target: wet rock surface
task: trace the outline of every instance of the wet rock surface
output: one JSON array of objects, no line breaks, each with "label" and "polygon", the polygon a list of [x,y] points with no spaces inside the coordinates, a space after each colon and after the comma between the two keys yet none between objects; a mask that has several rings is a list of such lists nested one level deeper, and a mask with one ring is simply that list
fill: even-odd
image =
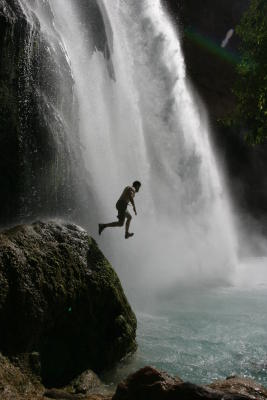
[{"label": "wet rock surface", "polygon": [[[38,352],[40,356],[40,375],[46,385],[57,386],[66,384],[73,378],[90,367],[97,372],[110,368],[126,354],[136,349],[135,335],[136,327],[136,319],[127,301],[117,275],[99,249],[95,241],[83,230],[75,225],[67,224],[38,222],[31,225],[22,225],[0,233],[0,349],[5,355],[14,356],[24,353]],[[38,360],[34,359],[38,370]]]},{"label": "wet rock surface", "polygon": [[[0,46],[1,50],[0,65],[0,146],[2,153],[0,160],[0,184],[1,188],[0,209],[0,225],[6,225],[24,218],[32,219],[45,216],[58,214],[59,208],[64,216],[68,215],[76,204],[76,191],[80,188],[79,179],[74,173],[73,165],[79,163],[80,155],[79,142],[75,132],[77,132],[77,121],[74,117],[74,112],[76,101],[74,91],[74,84],[66,55],[63,48],[58,41],[49,42],[49,38],[45,35],[41,28],[40,22],[30,7],[38,3],[34,1],[30,2],[24,2],[28,7],[22,8],[23,3],[18,0],[0,0]],[[50,24],[51,32],[53,28],[53,17],[48,0],[39,3]]]},{"label": "wet rock surface", "polygon": [[[156,400],[267,400],[267,389],[251,380],[238,377],[232,377],[222,381],[217,381],[210,385],[202,386],[192,384],[187,382],[183,382],[180,378],[171,376],[152,367],[146,367],[129,376],[126,380],[120,383],[115,394],[109,393],[102,393],[99,387],[99,392],[82,394],[69,391],[71,386],[61,389],[45,389],[41,383],[32,375],[24,372],[19,368],[11,364],[8,359],[0,355],[0,392],[1,400],[41,400],[50,399],[73,400]],[[77,380],[84,379],[82,374]]]},{"label": "wet rock surface", "polygon": [[236,376],[226,378],[228,379],[221,381],[217,381],[208,386],[216,390],[220,390],[226,393],[238,394],[242,394],[250,397],[249,398],[258,400],[262,400],[267,398],[267,389],[253,380],[247,378],[243,378]]},{"label": "wet rock surface", "polygon": [[267,393],[266,389],[252,381],[245,380],[240,378],[234,378],[224,381],[215,383],[209,386],[201,386],[182,381],[181,379],[172,377],[151,367],[146,367],[129,376],[125,381],[118,385],[117,390],[112,399],[115,400],[253,400],[262,400],[267,399]]},{"label": "wet rock surface", "polygon": [[82,373],[79,377],[74,379],[70,384],[69,390],[74,393],[79,394],[85,394],[93,390],[97,390],[101,385],[102,384],[99,378],[93,371],[89,370],[87,370]]},{"label": "wet rock surface", "polygon": [[[49,0],[33,0],[29,1],[11,0],[0,0],[0,147],[2,151],[0,161],[0,185],[1,189],[0,206],[0,226],[7,226],[12,223],[56,216],[77,221],[84,221],[88,213],[85,204],[95,197],[85,178],[87,172],[84,165],[79,134],[79,118],[77,112],[78,106],[73,77],[65,47],[55,26],[53,11]],[[112,61],[112,34],[103,4],[95,0],[78,0],[81,21],[88,36],[89,52],[101,51],[106,59],[108,71],[112,79],[116,79]],[[87,222],[92,220],[91,214]]]}]

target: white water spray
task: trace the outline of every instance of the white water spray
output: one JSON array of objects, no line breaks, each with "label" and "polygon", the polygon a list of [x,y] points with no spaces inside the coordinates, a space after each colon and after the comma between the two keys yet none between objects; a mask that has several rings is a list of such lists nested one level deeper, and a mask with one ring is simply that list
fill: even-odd
[{"label": "white water spray", "polygon": [[[138,216],[133,219],[131,229],[136,233],[133,239],[125,240],[122,229],[107,229],[98,241],[120,276],[128,291],[133,288],[133,293],[147,292],[152,289],[165,288],[176,283],[219,282],[227,280],[236,262],[236,239],[229,205],[209,141],[208,126],[204,110],[194,99],[187,81],[184,61],[177,33],[158,0],[98,0],[97,3],[102,13],[109,52],[108,56],[99,51],[92,51],[94,44],[88,33],[90,29],[79,20],[82,10],[78,0],[52,0],[50,4],[54,17],[53,29],[64,47],[71,66],[79,108],[80,134],[88,176],[88,181],[97,200],[97,209],[92,210],[92,205],[88,203],[88,213],[101,215],[101,221],[94,220],[95,226],[88,227],[93,236],[97,236],[97,222],[110,222],[116,219],[115,203],[123,188],[137,179],[142,182],[142,187],[136,198]],[[37,7],[34,11],[41,22],[42,29],[49,30]],[[55,38],[53,31],[47,33]]]}]

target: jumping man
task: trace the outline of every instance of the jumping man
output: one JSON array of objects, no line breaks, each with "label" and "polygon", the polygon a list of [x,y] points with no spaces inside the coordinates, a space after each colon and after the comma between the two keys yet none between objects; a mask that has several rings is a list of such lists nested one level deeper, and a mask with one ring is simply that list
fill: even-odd
[{"label": "jumping man", "polygon": [[138,180],[132,183],[132,187],[128,186],[124,189],[119,199],[116,204],[116,207],[118,211],[118,221],[113,222],[105,224],[99,224],[99,236],[105,228],[110,227],[119,227],[123,226],[126,218],[125,235],[125,240],[132,236],[135,234],[129,232],[130,223],[132,218],[131,214],[127,211],[127,207],[130,201],[132,205],[136,216],[137,214],[134,199],[135,193],[139,191],[141,184]]}]

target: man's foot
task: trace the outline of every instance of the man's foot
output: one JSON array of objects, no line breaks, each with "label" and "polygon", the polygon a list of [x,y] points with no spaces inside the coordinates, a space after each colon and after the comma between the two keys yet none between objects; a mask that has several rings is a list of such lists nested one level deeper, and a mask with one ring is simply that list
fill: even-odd
[{"label": "man's foot", "polygon": [[135,233],[132,233],[126,232],[125,235],[125,239],[127,239],[135,235],[133,234]]},{"label": "man's foot", "polygon": [[98,230],[100,236],[101,234],[104,229],[104,225],[102,224],[100,224],[98,225],[99,229]]}]

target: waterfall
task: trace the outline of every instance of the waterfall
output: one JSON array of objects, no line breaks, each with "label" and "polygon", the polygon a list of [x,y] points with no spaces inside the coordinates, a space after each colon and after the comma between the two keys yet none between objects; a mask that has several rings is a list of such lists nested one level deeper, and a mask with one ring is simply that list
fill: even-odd
[{"label": "waterfall", "polygon": [[[226,191],[209,138],[209,126],[204,108],[194,94],[188,81],[179,35],[159,0],[55,0],[37,1],[20,0],[21,4],[40,21],[41,28],[48,41],[56,41],[64,51],[72,74],[77,105],[76,115],[79,121],[79,138],[82,149],[86,181],[83,185],[89,185],[93,194],[92,199],[81,198],[81,209],[87,210],[81,218],[92,235],[97,236],[97,222],[110,222],[116,220],[115,204],[124,186],[131,184],[135,179],[142,182],[141,190],[136,196],[137,216],[133,218],[131,228],[135,233],[134,238],[125,241],[122,229],[106,229],[97,240],[119,274],[128,292],[133,296],[172,286],[180,282],[184,284],[226,282],[235,266],[237,242],[231,210]],[[54,19],[48,23],[43,11],[44,2],[50,7]]]}]

